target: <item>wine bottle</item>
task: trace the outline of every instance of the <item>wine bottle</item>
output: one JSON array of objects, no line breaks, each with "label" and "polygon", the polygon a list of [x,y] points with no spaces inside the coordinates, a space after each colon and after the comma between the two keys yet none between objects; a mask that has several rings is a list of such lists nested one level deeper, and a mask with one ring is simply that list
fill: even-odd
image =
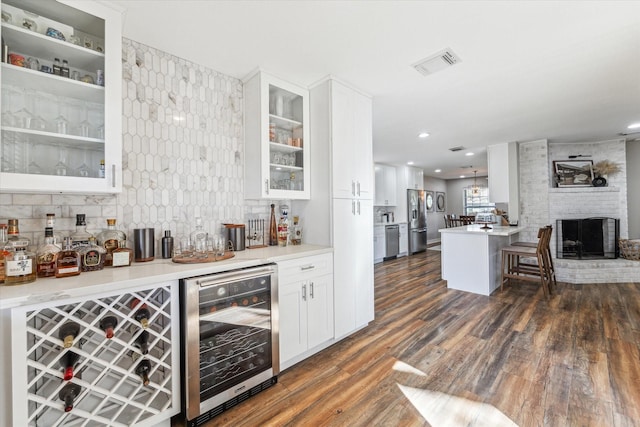
[{"label": "wine bottle", "polygon": [[272,246],[277,246],[278,244],[277,226],[276,222],[275,213],[275,204],[270,204],[271,209],[270,218],[269,241],[269,245]]},{"label": "wine bottle", "polygon": [[149,332],[145,330],[143,330],[141,334],[138,336],[134,342],[134,347],[138,348],[143,355],[144,355],[148,354],[149,350],[148,344],[149,338]]},{"label": "wine bottle", "polygon": [[58,336],[63,342],[64,348],[69,348],[73,346],[73,342],[75,338],[78,334],[80,330],[79,324],[73,321],[68,321],[61,326],[59,330]]},{"label": "wine bottle", "polygon": [[64,411],[67,412],[71,411],[73,409],[75,400],[79,395],[81,391],[81,386],[77,384],[71,383],[67,383],[60,391],[58,395],[60,399],[64,401]]},{"label": "wine bottle", "polygon": [[151,364],[149,360],[147,359],[142,359],[138,364],[135,369],[135,373],[141,377],[143,385],[146,386],[149,384],[149,376],[151,369]]},{"label": "wine bottle", "polygon": [[63,357],[59,359],[59,364],[64,370],[63,378],[65,381],[69,381],[73,378],[74,374],[74,368],[78,361],[80,357],[78,354],[72,351],[67,351]]},{"label": "wine bottle", "polygon": [[[141,326],[146,329],[148,326],[150,316],[150,312],[146,304],[141,304],[133,316],[136,321],[140,322]],[[130,308],[134,309],[136,307],[140,304],[140,299],[135,298],[129,304]]]},{"label": "wine bottle", "polygon": [[114,334],[114,330],[118,323],[118,318],[112,315],[109,315],[102,318],[100,322],[100,327],[105,333],[107,339],[113,338]]}]

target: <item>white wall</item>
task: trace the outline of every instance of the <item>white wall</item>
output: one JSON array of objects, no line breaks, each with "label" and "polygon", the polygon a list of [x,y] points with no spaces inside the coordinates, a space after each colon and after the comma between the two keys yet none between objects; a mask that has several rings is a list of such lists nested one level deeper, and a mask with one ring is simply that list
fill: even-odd
[{"label": "white wall", "polygon": [[626,171],[627,177],[628,233],[630,239],[640,239],[640,141],[630,141],[626,143],[627,165]]},{"label": "white wall", "polygon": [[[463,190],[468,187],[472,186],[474,183],[474,178],[465,178],[463,179],[447,180],[446,185],[447,189],[446,200],[447,205],[446,210],[443,214],[447,214],[464,215],[464,209]],[[477,183],[479,187],[487,187],[487,177],[477,177]]]}]

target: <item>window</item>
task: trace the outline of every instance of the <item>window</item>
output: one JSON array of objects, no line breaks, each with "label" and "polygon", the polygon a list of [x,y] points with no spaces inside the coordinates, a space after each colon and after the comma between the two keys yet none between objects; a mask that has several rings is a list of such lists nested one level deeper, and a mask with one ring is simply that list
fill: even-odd
[{"label": "window", "polygon": [[478,187],[478,191],[477,194],[473,194],[473,189],[471,185],[463,190],[463,195],[464,215],[474,215],[477,213],[481,213],[492,212],[495,207],[495,203],[489,202],[488,187]]}]

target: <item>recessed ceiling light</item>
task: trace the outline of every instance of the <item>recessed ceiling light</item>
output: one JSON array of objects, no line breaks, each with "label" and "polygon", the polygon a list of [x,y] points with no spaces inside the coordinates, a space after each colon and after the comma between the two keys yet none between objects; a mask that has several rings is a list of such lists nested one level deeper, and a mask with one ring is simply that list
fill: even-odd
[{"label": "recessed ceiling light", "polygon": [[412,165],[415,163],[413,161],[409,161],[408,160],[407,165]]},{"label": "recessed ceiling light", "polygon": [[465,178],[465,175],[460,175],[460,178]]},{"label": "recessed ceiling light", "polygon": [[441,171],[441,169],[437,169],[433,172],[438,173],[442,172]]},{"label": "recessed ceiling light", "polygon": [[628,129],[635,129],[640,128],[640,122],[636,123],[634,123],[628,126]]},{"label": "recessed ceiling light", "polygon": [[427,138],[430,134],[426,132],[422,132],[418,134],[418,137],[421,138]]},{"label": "recessed ceiling light", "polygon": [[476,153],[470,152],[468,152],[464,155],[468,156],[472,156]]}]

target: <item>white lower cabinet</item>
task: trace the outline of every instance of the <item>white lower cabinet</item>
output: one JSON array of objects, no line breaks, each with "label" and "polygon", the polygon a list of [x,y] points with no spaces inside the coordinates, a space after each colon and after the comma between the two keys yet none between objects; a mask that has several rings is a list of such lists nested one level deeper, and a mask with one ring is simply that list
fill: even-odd
[{"label": "white lower cabinet", "polygon": [[323,344],[330,344],[334,336],[333,285],[333,271],[332,254],[322,254],[288,261],[278,262],[279,300],[279,330],[280,370],[285,369],[319,351],[323,348]]},{"label": "white lower cabinet", "polygon": [[386,250],[386,246],[385,225],[375,225],[374,228],[374,232],[373,236],[374,240],[374,263],[382,262],[385,256]]},{"label": "white lower cabinet", "polygon": [[405,222],[399,225],[399,252],[398,256],[406,256],[408,253],[408,226]]}]

